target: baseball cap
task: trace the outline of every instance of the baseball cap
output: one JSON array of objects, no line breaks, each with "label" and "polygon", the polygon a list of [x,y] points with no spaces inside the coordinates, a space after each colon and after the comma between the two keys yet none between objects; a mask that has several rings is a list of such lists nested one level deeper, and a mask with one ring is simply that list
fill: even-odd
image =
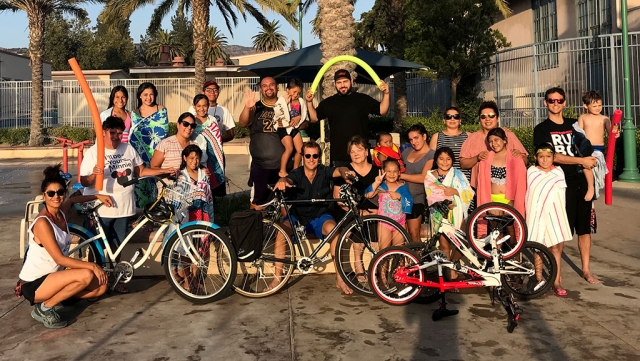
[{"label": "baseball cap", "polygon": [[208,87],[213,85],[219,89],[220,88],[217,82],[210,80],[208,81],[206,81],[203,86],[203,91]]},{"label": "baseball cap", "polygon": [[351,76],[349,71],[344,69],[339,69],[341,70],[336,71],[334,77],[334,81],[336,81],[341,78],[346,78],[350,80],[351,80]]}]

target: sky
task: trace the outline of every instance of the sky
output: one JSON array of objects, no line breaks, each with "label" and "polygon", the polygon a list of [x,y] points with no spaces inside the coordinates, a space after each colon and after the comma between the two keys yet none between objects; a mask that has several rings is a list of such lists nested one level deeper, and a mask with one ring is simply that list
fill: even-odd
[{"label": "sky", "polygon": [[[11,12],[5,11],[0,13],[0,34],[13,34],[9,37],[0,39],[0,47],[9,48],[15,48],[28,47],[28,21],[24,12]],[[248,16],[246,22],[240,18],[237,26],[233,31],[235,37],[231,37],[222,18],[215,7],[212,7],[210,25],[216,26],[227,36],[229,45],[251,46],[251,37],[257,34],[260,28],[257,22]],[[146,32],[154,8],[153,4],[147,6],[136,11],[131,18],[132,23],[130,30],[134,43],[138,43],[141,35]],[[280,20],[280,30],[288,39],[287,45],[294,39],[300,48],[298,29],[294,28],[278,15],[271,12],[266,14],[269,20]],[[303,45],[307,46],[319,43],[319,39],[315,38],[311,33],[311,27],[309,23],[315,15],[316,11],[315,3],[303,19]],[[359,19],[361,13],[368,11],[373,7],[374,0],[358,0],[356,4],[354,14],[355,21]],[[92,26],[95,25],[95,20],[102,9],[102,5],[87,5],[86,9],[92,21]],[[175,9],[163,20],[163,28],[170,29],[170,19]]]}]

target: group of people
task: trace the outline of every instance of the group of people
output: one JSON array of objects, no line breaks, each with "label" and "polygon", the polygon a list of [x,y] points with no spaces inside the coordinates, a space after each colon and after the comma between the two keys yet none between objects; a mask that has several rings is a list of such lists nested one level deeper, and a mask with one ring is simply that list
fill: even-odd
[{"label": "group of people", "polygon": [[[350,72],[341,68],[333,75],[337,93],[314,106],[312,93],[307,92],[302,99],[302,84],[294,79],[288,83],[286,95],[278,98],[276,79],[267,76],[259,81],[260,101],[249,89],[245,94],[244,108],[238,119],[239,125],[250,129],[250,152],[252,159],[249,180],[251,187],[251,207],[260,210],[270,197],[269,183],[284,191],[296,184],[298,191],[291,195],[297,199],[336,197],[341,182],[351,182],[357,176],[354,186],[364,198],[360,211],[388,216],[404,226],[413,240],[420,241],[420,229],[427,205],[445,199],[452,200],[454,206],[447,216],[453,224],[461,227],[472,208],[490,202],[499,202],[514,206],[527,220],[530,240],[543,243],[551,248],[559,267],[563,244],[577,232],[584,278],[590,283],[599,283],[590,268],[590,256],[593,184],[590,170],[599,164],[586,147],[578,149],[574,140],[583,127],[586,131],[585,144],[603,145],[605,117],[599,114],[602,100],[591,94],[585,107],[590,113],[579,121],[562,117],[566,94],[559,88],[549,89],[544,95],[549,117],[534,128],[535,164],[527,169],[529,154],[513,132],[499,125],[499,110],[495,102],[484,102],[477,111],[482,130],[469,134],[460,130],[461,114],[456,107],[447,108],[443,115],[445,129],[430,137],[423,125],[415,124],[406,132],[410,146],[401,151],[388,133],[379,133],[373,158],[370,154],[368,115],[385,115],[389,108],[389,87],[383,82],[378,86],[383,95],[380,102],[353,89]],[[101,224],[114,246],[118,247],[126,235],[127,221],[136,211],[134,191],[121,185],[135,176],[173,174],[202,188],[207,195],[189,215],[197,219],[213,220],[212,197],[224,194],[224,156],[221,144],[233,138],[234,123],[229,110],[217,104],[220,88],[216,82],[207,81],[201,93],[195,96],[192,109],[178,117],[178,131],[176,135],[143,146],[128,144],[150,130],[139,128],[168,121],[166,108],[156,103],[157,91],[152,83],[142,83],[137,92],[138,106],[133,112],[126,110],[128,95],[125,87],[115,87],[111,93],[109,107],[104,113],[105,169],[97,166],[97,147],[89,148],[80,170],[85,196],[66,200],[66,183],[59,175],[59,167],[46,168],[42,188],[45,207],[29,230],[29,247],[20,277],[21,293],[35,306],[32,316],[49,327],[65,327],[56,310],[61,301],[70,297],[95,298],[106,291],[107,278],[101,268],[68,258],[70,239],[63,212],[73,203],[98,198],[107,205],[99,210]],[[327,236],[337,223],[326,204],[296,205],[297,221],[318,237]],[[321,146],[313,141],[303,143],[298,132],[312,122],[327,118],[330,129],[330,166],[321,165]],[[553,288],[558,296],[566,296],[559,272]],[[337,274],[336,286],[346,294],[353,292]],[[443,238],[440,246],[448,257],[457,257]],[[95,178],[104,174],[103,191],[95,191]],[[335,254],[336,239],[330,240],[331,254]],[[400,242],[391,234],[392,244]],[[144,149],[151,146],[155,152]]]}]

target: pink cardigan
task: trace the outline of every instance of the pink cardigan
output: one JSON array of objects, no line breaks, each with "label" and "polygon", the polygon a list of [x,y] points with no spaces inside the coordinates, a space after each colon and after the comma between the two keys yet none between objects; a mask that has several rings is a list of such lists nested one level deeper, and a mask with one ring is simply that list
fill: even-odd
[{"label": "pink cardigan", "polygon": [[[509,151],[507,151],[506,160],[506,167],[507,177],[505,197],[509,200],[513,201],[514,207],[525,218],[525,198],[527,186],[527,169],[523,162],[521,157],[514,158]],[[477,190],[477,206],[491,202],[491,165],[496,152],[490,151],[486,159],[478,163]]]}]

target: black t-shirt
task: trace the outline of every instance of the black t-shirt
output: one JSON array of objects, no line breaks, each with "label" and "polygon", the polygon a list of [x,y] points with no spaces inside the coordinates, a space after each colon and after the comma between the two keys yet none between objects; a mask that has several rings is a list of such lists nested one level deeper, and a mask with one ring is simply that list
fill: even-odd
[{"label": "black t-shirt", "polygon": [[280,161],[284,148],[281,142],[274,125],[274,111],[273,107],[269,107],[260,101],[256,103],[255,116],[249,127],[250,131],[250,145],[249,147],[252,160],[265,169],[278,169],[280,166]]},{"label": "black t-shirt", "polygon": [[[533,141],[536,146],[543,143],[549,143],[553,145],[556,152],[562,154],[570,156],[576,156],[575,151],[572,150],[573,144],[573,137],[574,133],[573,124],[578,120],[563,117],[564,124],[559,124],[555,123],[548,118],[539,124],[534,129],[534,136]],[[584,175],[578,172],[580,166],[574,165],[559,164],[565,175],[568,186],[579,184],[586,182]]]},{"label": "black t-shirt", "polygon": [[342,95],[338,93],[320,102],[316,110],[318,119],[328,119],[330,130],[330,157],[331,161],[351,161],[347,150],[347,143],[353,136],[358,135],[362,136],[367,141],[369,137],[369,114],[376,115],[380,115],[380,103],[370,96],[352,91],[347,95]]},{"label": "black t-shirt", "polygon": [[[292,199],[300,200],[319,199],[332,199],[332,191],[331,182],[333,173],[335,169],[334,167],[326,167],[320,164],[318,166],[316,175],[311,184],[304,172],[304,167],[302,166],[295,169],[290,172],[287,177],[297,186],[288,190],[287,194]],[[310,204],[300,204],[294,205],[292,213],[303,225],[307,225],[310,221],[326,213],[329,213],[329,203],[321,202]]]},{"label": "black t-shirt", "polygon": [[[370,171],[367,174],[363,175],[355,171],[355,170],[351,164],[346,167],[350,170],[355,172],[358,176],[358,181],[353,184],[354,187],[358,192],[361,196],[364,196],[366,190],[370,185],[374,183],[375,179],[380,173],[380,168],[373,164]],[[378,207],[374,199],[364,199],[361,205],[361,209],[377,209]],[[335,186],[340,186],[346,183],[343,178],[337,178],[333,181]]]}]

